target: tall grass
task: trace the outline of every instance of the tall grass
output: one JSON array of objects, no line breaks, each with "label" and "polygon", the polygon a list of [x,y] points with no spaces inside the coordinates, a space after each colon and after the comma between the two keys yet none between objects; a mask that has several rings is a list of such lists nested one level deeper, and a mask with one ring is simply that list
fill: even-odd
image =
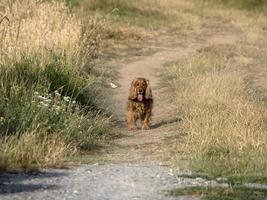
[{"label": "tall grass", "polygon": [[215,3],[213,4],[226,5],[224,6],[235,8],[249,10],[258,12],[259,11],[264,13],[267,14],[267,2],[264,0],[206,0]]},{"label": "tall grass", "polygon": [[1,170],[19,169],[30,170],[35,170],[40,167],[59,166],[63,165],[64,161],[64,158],[68,155],[75,153],[75,148],[71,144],[67,144],[56,134],[48,136],[45,134],[35,133],[34,131],[29,133],[25,133],[19,138],[15,136],[10,136],[5,138],[1,138],[0,141],[1,149],[0,147],[1,157],[0,162]]},{"label": "tall grass", "polygon": [[93,65],[89,63],[97,56],[100,40],[100,32],[103,25],[94,18],[83,21],[70,11],[63,2],[53,1],[17,0],[13,1],[3,0],[0,4],[0,93],[0,141],[1,145],[0,150],[2,152],[0,168],[29,168],[33,166],[44,166],[55,164],[68,154],[78,149],[90,149],[99,141],[104,139],[107,135],[110,122],[104,103],[104,93],[101,76],[94,75],[89,68]]},{"label": "tall grass", "polygon": [[135,1],[115,0],[90,0],[88,1],[81,1],[81,6],[90,12],[95,12],[99,15],[100,14],[105,18],[111,21],[112,24],[120,23],[121,26],[129,25],[131,26],[142,27],[147,29],[151,29],[155,27],[158,27],[166,22],[166,14],[161,7],[160,1],[156,0],[139,0]]},{"label": "tall grass", "polygon": [[250,96],[247,95],[248,84],[245,82],[246,76],[239,68],[239,64],[234,61],[237,58],[229,59],[228,55],[237,50],[232,47],[225,48],[219,47],[213,47],[205,49],[201,52],[195,54],[184,60],[169,66],[170,74],[173,74],[173,80],[171,83],[175,92],[175,101],[178,106],[177,111],[184,117],[184,122],[181,128],[187,133],[186,142],[184,148],[191,162],[191,166],[194,170],[218,176],[223,175],[266,175],[267,164],[266,153],[267,132],[266,119],[267,113],[264,105],[258,102],[250,90]]},{"label": "tall grass", "polygon": [[[97,50],[94,47],[98,45],[99,41],[99,33],[92,33],[99,31],[98,27],[92,19],[87,22],[91,28],[85,30],[81,20],[80,20],[73,14],[69,10],[64,4],[60,2],[38,3],[32,0],[15,1],[11,3],[7,0],[3,0],[0,4],[1,8],[4,8],[1,14],[2,21],[0,29],[1,35],[1,39],[0,43],[1,47],[1,64],[7,64],[21,61],[26,59],[28,60],[33,59],[37,61],[39,66],[42,67],[51,62],[56,57],[64,57],[64,61],[76,68],[80,68],[88,61],[85,55],[87,53],[94,53],[90,51]],[[89,52],[87,48],[91,48]]]}]

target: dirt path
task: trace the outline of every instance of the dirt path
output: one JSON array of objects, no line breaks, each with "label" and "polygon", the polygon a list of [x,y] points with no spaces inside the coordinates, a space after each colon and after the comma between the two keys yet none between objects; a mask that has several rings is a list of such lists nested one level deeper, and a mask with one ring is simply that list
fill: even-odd
[{"label": "dirt path", "polygon": [[[120,85],[116,90],[114,96],[116,108],[119,117],[124,126],[123,128],[127,136],[117,140],[115,143],[119,146],[116,157],[114,157],[112,153],[110,160],[114,162],[120,161],[135,162],[153,160],[156,152],[155,149],[159,149],[161,144],[166,136],[171,136],[172,127],[171,124],[179,120],[173,111],[173,107],[170,103],[170,94],[164,91],[164,89],[159,86],[160,82],[159,74],[164,70],[164,64],[174,61],[185,56],[194,51],[197,47],[189,46],[187,47],[180,47],[166,48],[150,56],[141,58],[140,60],[128,64],[123,62],[120,71],[120,77],[119,81]],[[130,83],[135,77],[144,77],[150,80],[153,92],[154,100],[153,116],[152,125],[152,129],[147,131],[138,130],[136,131],[127,131],[126,126],[126,105]],[[172,122],[168,124],[168,126],[166,122]]]},{"label": "dirt path", "polygon": [[[233,44],[238,40],[238,35],[223,32],[210,37],[203,42],[196,41],[189,44],[177,44],[170,47],[155,47],[160,50],[154,54],[130,63],[124,62],[120,64],[119,77],[119,86],[115,91],[114,99],[115,99],[116,110],[120,120],[123,125],[123,129],[127,136],[114,141],[118,148],[113,148],[113,152],[107,154],[105,160],[115,163],[120,162],[129,162],[133,163],[140,162],[156,162],[165,165],[169,165],[165,161],[166,154],[164,154],[162,148],[167,145],[171,145],[171,138],[173,137],[177,138],[180,134],[177,134],[177,123],[179,123],[180,117],[176,115],[175,105],[171,104],[171,96],[164,88],[160,87],[160,76],[162,73],[165,64],[179,60],[208,45]],[[137,77],[145,77],[151,81],[154,99],[154,103],[152,124],[152,129],[144,131],[140,130],[134,131],[127,131],[126,127],[127,101],[128,93],[131,81]]]}]

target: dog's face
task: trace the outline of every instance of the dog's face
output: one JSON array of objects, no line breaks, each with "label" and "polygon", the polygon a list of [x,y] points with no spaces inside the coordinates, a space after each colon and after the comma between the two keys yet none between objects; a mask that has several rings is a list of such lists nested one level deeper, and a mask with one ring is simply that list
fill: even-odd
[{"label": "dog's face", "polygon": [[138,100],[139,102],[143,102],[145,98],[146,99],[152,99],[152,91],[150,85],[149,80],[148,80],[144,78],[137,78],[132,81],[129,96],[129,98],[133,100]]}]

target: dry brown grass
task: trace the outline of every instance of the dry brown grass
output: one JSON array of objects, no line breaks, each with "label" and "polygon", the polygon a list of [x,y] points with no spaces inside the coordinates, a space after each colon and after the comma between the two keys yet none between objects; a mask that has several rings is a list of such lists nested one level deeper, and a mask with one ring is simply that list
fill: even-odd
[{"label": "dry brown grass", "polygon": [[[219,19],[219,22],[227,21],[234,29],[239,31],[239,39],[233,44],[212,46],[205,48],[183,60],[169,66],[169,75],[173,75],[173,80],[169,83],[175,92],[174,97],[177,107],[177,111],[184,119],[181,128],[182,132],[186,132],[187,136],[185,138],[186,142],[183,148],[187,157],[191,162],[191,167],[195,170],[215,175],[262,175],[266,176],[267,162],[267,150],[266,146],[267,140],[267,128],[266,124],[267,116],[266,108],[263,102],[259,101],[255,91],[247,81],[248,79],[246,67],[257,64],[257,59],[264,55],[261,43],[264,37],[264,32],[262,29],[267,18],[263,14],[258,13],[253,16],[247,11],[242,11],[233,9],[217,8],[214,10],[204,6],[201,11],[196,11],[200,21],[210,22],[209,26],[224,31],[224,26],[212,19]],[[190,8],[192,13],[198,6]],[[237,34],[234,32],[229,34]]]},{"label": "dry brown grass", "polygon": [[215,55],[210,56],[210,51],[190,57],[183,62],[171,66],[171,73],[175,75],[174,85],[176,93],[175,97],[178,107],[178,111],[184,118],[184,122],[181,128],[188,133],[184,148],[188,154],[194,169],[214,174],[231,174],[266,173],[267,160],[266,159],[267,125],[266,127],[267,114],[265,106],[256,101],[256,98],[252,96],[248,97],[246,92],[248,86],[245,81],[246,75],[238,69],[233,68],[233,64]]},{"label": "dry brown grass", "polygon": [[66,142],[56,134],[48,136],[33,132],[23,134],[20,138],[17,136],[11,136],[0,139],[0,148],[1,156],[0,160],[1,164],[0,165],[2,169],[9,169],[7,170],[18,169],[33,170],[37,169],[41,167],[58,166],[62,165],[65,157],[75,153],[75,149],[72,145],[64,143]]},{"label": "dry brown grass", "polygon": [[[94,16],[87,20],[85,29],[81,20],[77,18],[74,14],[70,12],[63,2],[54,1],[48,2],[38,2],[33,0],[13,1],[12,3],[8,0],[4,0],[0,2],[0,19],[3,19],[0,26],[0,64],[19,62],[26,59],[34,59],[39,62],[39,65],[44,66],[52,61],[55,56],[61,57],[65,57],[67,63],[75,67],[82,66],[86,63],[88,58],[84,53],[94,54],[95,49],[93,45],[97,46],[100,40],[98,32],[101,24],[96,22]],[[90,48],[89,50],[85,48]]]},{"label": "dry brown grass", "polygon": [[48,64],[51,58],[51,52],[60,55],[67,54],[68,59],[70,54],[76,54],[81,33],[81,25],[79,21],[75,19],[75,16],[71,16],[63,3],[54,2],[52,3],[36,3],[36,1],[30,0],[16,1],[10,5],[8,1],[3,0],[0,5],[4,10],[1,15],[7,17],[9,21],[2,22],[1,27],[2,36],[1,41],[1,61],[2,63],[9,59],[12,61],[20,62],[23,57],[31,58],[37,54],[43,62],[42,64]]}]

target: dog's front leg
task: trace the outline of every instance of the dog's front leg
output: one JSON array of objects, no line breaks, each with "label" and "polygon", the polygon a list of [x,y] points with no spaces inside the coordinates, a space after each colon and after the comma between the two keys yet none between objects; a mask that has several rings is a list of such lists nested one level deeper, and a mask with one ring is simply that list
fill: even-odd
[{"label": "dog's front leg", "polygon": [[131,130],[137,129],[136,122],[136,117],[137,119],[136,113],[131,110],[129,110],[128,113],[128,129]]},{"label": "dog's front leg", "polygon": [[150,123],[151,113],[146,113],[144,117],[143,122],[142,128],[143,130],[147,130],[150,129]]}]

